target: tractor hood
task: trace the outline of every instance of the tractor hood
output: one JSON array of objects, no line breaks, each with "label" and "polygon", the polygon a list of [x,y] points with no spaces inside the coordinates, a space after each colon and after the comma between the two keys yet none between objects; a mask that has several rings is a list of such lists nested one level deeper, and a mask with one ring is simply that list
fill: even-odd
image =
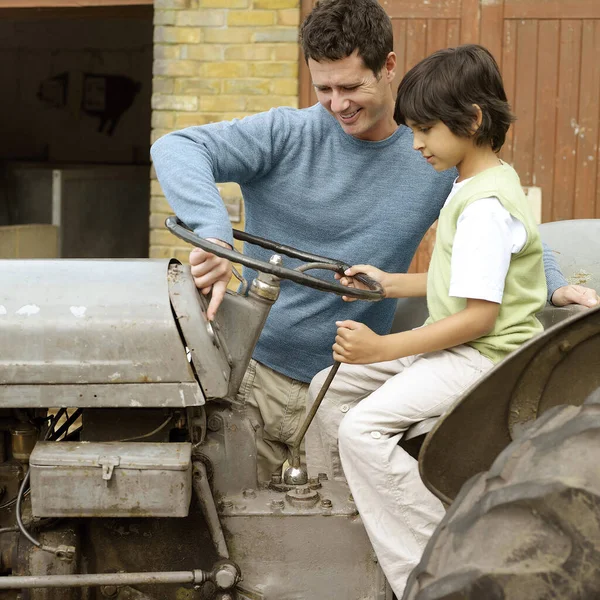
[{"label": "tractor hood", "polygon": [[174,318],[169,297],[168,260],[2,260],[0,264],[0,353],[2,365],[0,372],[0,405],[5,407],[80,406],[188,406],[204,404],[204,398],[196,380]]}]

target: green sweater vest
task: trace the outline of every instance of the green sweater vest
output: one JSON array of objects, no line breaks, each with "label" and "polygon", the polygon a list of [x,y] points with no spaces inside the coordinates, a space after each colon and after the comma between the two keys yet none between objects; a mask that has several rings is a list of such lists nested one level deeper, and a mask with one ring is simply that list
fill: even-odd
[{"label": "green sweater vest", "polygon": [[433,323],[463,310],[466,306],[466,299],[449,296],[452,249],[458,219],[467,206],[478,199],[494,197],[515,217],[523,223],[527,232],[527,241],[520,252],[512,255],[498,317],[492,330],[489,334],[467,343],[495,363],[499,361],[543,329],[535,315],[544,307],[546,300],[546,283],[542,258],[542,244],[534,217],[520,183],[519,177],[513,168],[503,162],[502,165],[484,171],[475,176],[463,186],[441,211],[437,229],[436,239],[427,279],[427,303],[430,316],[425,324]]}]

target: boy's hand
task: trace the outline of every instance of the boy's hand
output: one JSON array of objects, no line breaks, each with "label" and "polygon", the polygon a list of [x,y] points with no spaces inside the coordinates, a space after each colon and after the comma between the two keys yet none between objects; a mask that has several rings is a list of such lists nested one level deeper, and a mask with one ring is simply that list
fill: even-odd
[{"label": "boy's hand", "polygon": [[[339,280],[342,285],[359,289],[368,289],[368,287],[353,277],[355,275],[361,273],[365,274],[382,285],[385,295],[385,288],[384,281],[388,273],[370,265],[354,265],[345,271],[345,275],[335,274],[335,278]],[[342,296],[343,301],[352,302],[356,300],[356,298],[351,298],[346,296]]]},{"label": "boy's hand", "polygon": [[335,322],[338,327],[334,345],[332,347],[334,360],[345,363],[354,364],[367,364],[376,362],[380,362],[385,359],[381,356],[381,336],[377,334],[364,324],[349,320]]}]

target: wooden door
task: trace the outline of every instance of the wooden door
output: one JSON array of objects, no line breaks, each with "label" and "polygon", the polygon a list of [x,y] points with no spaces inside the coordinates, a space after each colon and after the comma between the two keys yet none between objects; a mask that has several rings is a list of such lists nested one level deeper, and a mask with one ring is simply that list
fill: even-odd
[{"label": "wooden door", "polygon": [[[501,157],[516,168],[524,186],[538,186],[542,192],[542,222],[575,218],[600,218],[599,122],[600,118],[600,0],[428,0],[381,0],[382,4],[392,19],[394,30],[394,49],[398,57],[397,84],[406,71],[421,59],[437,49],[470,42],[481,43],[491,50],[501,67],[509,100],[518,119],[510,130]],[[434,228],[425,236],[410,270],[422,271],[427,269],[434,238]],[[307,106],[316,101],[307,70],[303,64],[301,71],[300,106]],[[303,0],[302,10],[305,15],[312,5],[311,0]]]}]

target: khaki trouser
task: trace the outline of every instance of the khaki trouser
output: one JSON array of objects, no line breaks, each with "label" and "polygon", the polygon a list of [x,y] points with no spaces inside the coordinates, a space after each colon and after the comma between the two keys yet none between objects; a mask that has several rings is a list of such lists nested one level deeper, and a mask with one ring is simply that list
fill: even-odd
[{"label": "khaki trouser", "polygon": [[246,405],[248,417],[256,431],[257,457],[257,474],[259,482],[269,482],[272,474],[281,474],[282,465],[290,458],[290,450],[305,416],[308,384],[295,380],[277,372],[252,359],[246,371],[237,398]]},{"label": "khaki trouser", "polygon": [[[408,575],[420,559],[423,550],[433,531],[444,515],[442,503],[424,486],[419,474],[417,462],[397,444],[405,432],[413,423],[445,413],[463,392],[494,366],[474,348],[464,345],[443,351],[367,365],[341,365],[306,436],[306,451],[309,470],[322,472],[339,479],[346,478],[363,522],[381,566],[397,597],[402,596]],[[309,401],[317,395],[327,374],[326,370],[316,375],[310,386]]]}]

